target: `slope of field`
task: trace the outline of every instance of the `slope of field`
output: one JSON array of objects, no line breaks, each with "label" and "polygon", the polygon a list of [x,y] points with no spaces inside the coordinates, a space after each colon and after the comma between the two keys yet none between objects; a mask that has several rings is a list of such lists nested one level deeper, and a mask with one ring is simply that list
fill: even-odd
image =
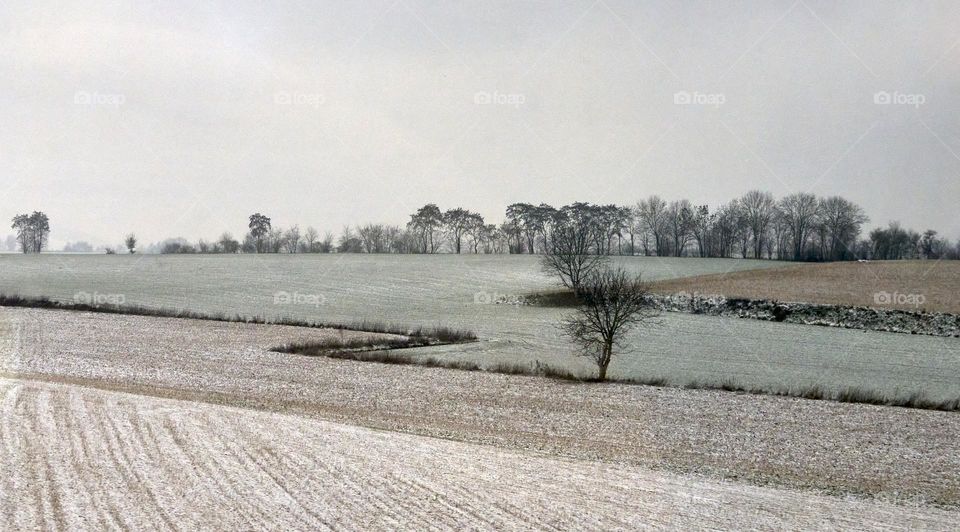
[{"label": "slope of field", "polygon": [[[265,349],[297,331],[287,327],[29,309],[1,309],[0,376],[257,409],[567,457],[632,465],[775,485],[960,505],[960,455],[954,451],[960,432],[960,414],[706,391],[622,385],[588,385],[539,378],[335,360],[269,352]],[[303,334],[324,334],[314,329]]]},{"label": "slope of field", "polygon": [[782,268],[721,273],[657,281],[654,286],[655,291],[668,294],[682,291],[742,298],[901,309],[960,314],[960,261],[878,261],[861,263],[854,262],[796,265]]},{"label": "slope of field", "polygon": [[[473,330],[483,339],[480,343],[437,351],[444,356],[465,357],[482,364],[502,361],[528,363],[538,360],[584,373],[595,371],[582,359],[574,358],[571,344],[560,335],[556,326],[564,310],[491,304],[500,295],[514,295],[550,288],[553,282],[541,272],[534,256],[273,255],[269,256],[0,256],[0,292],[50,296],[65,299],[91,297],[152,306],[187,308],[202,312],[291,317],[345,323],[366,320],[430,326],[444,325]],[[818,385],[836,391],[856,385],[892,395],[906,395],[920,390],[935,399],[952,399],[960,394],[960,339],[937,338],[675,314],[667,314],[659,327],[627,337],[628,352],[610,366],[611,377],[664,377],[677,384],[693,381],[719,382],[732,380],[749,387],[799,387]],[[721,259],[622,257],[613,261],[653,279],[748,268],[782,266],[776,262]]]},{"label": "slope of field", "polygon": [[22,529],[285,529],[500,529],[521,527],[582,529],[645,528],[854,528],[949,529],[957,514],[929,508],[908,508],[880,502],[846,499],[654,472],[636,467],[560,459],[420,436],[383,432],[285,415],[63,386],[0,379],[0,393],[3,397],[0,456],[0,514],[8,527]]}]

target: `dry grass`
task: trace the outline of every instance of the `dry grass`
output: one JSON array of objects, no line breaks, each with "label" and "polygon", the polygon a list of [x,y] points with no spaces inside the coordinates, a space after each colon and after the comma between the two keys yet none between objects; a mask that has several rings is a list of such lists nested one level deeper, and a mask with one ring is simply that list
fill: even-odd
[{"label": "dry grass", "polygon": [[[960,314],[960,261],[879,261],[863,263],[852,262],[817,264],[804,264],[787,267],[706,275],[655,282],[652,287],[655,292],[665,294],[685,292],[732,297],[884,308],[891,308]],[[879,292],[923,295],[924,301],[918,306],[911,304],[879,304],[875,298]]]},{"label": "dry grass", "polygon": [[422,345],[433,342],[444,343],[455,343],[477,341],[477,336],[471,331],[441,326],[430,328],[416,327],[414,328],[366,320],[350,324],[329,323],[289,318],[270,319],[262,316],[245,316],[237,314],[216,313],[212,314],[196,312],[184,309],[155,308],[138,305],[89,304],[55,300],[44,297],[28,297],[0,294],[0,307],[18,307],[143,316],[273,325],[283,325],[303,327],[365,332],[406,336],[408,341]]}]

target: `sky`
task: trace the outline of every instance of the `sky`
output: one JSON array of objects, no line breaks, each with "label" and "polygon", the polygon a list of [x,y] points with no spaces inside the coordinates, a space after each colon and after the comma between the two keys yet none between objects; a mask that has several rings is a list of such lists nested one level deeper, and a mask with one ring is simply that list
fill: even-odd
[{"label": "sky", "polygon": [[145,243],[176,236],[212,240],[225,230],[241,238],[249,213],[263,212],[284,228],[294,223],[339,232],[343,226],[373,222],[403,224],[421,204],[470,208],[493,222],[502,221],[506,205],[516,202],[563,204],[578,201],[631,204],[651,194],[717,205],[757,187],[781,195],[801,191],[848,197],[864,207],[874,226],[897,220],[915,229],[934,228],[950,239],[960,239],[960,2],[857,1],[650,2],[612,0],[447,2],[404,0],[333,2],[130,2],[14,0],[0,4],[0,219],[39,209],[50,215],[52,249],[72,240],[114,245],[132,231]]}]

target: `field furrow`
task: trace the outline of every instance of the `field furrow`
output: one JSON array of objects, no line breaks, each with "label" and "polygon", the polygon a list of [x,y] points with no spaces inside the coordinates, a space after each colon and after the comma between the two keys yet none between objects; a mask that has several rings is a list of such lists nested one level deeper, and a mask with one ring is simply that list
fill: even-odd
[{"label": "field furrow", "polygon": [[[201,529],[277,528],[292,529],[361,528],[455,528],[494,529],[519,527],[550,528],[689,528],[708,521],[719,527],[800,528],[816,529],[881,526],[890,529],[950,529],[957,515],[949,511],[759,487],[656,472],[634,466],[551,458],[540,455],[398,433],[388,433],[288,415],[102,391],[80,387],[3,379],[0,386],[4,393],[2,475],[15,486],[33,486],[33,490],[3,491],[4,516],[25,528],[56,529],[118,528]],[[68,437],[55,437],[78,428],[82,422],[87,442],[96,442],[101,451],[85,455],[83,467],[74,467],[76,444]],[[235,490],[214,489],[204,480],[210,476],[233,479]],[[137,431],[169,435],[148,442]],[[100,494],[94,504],[82,495],[92,490]],[[170,426],[184,427],[180,437],[171,436]],[[200,469],[199,474],[184,474],[184,469]]]}]

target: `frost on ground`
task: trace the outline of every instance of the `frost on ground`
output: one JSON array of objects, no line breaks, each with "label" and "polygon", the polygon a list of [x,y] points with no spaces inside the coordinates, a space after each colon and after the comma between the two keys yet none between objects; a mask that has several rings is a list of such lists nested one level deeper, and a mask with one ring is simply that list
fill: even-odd
[{"label": "frost on ground", "polygon": [[82,387],[0,379],[0,392],[3,396],[0,458],[2,521],[16,529],[336,529],[538,528],[601,529],[670,528],[852,529],[858,528],[950,529],[958,517],[952,512],[715,481],[593,461],[570,460],[420,436],[371,430],[296,416],[96,390]]},{"label": "frost on ground", "polygon": [[[724,393],[618,385],[581,385],[534,378],[313,358],[269,352],[270,345],[337,333],[325,330],[29,309],[0,309],[0,377],[6,378],[2,436],[4,512],[40,526],[73,528],[85,511],[91,528],[120,523],[131,527],[164,522],[222,528],[309,527],[328,525],[425,528],[418,519],[431,519],[443,528],[474,522],[486,527],[566,525],[570,527],[667,526],[858,528],[888,523],[901,528],[943,528],[959,514],[916,503],[960,504],[960,455],[954,452],[960,426],[957,414]],[[842,495],[828,496],[792,488],[808,488]],[[385,433],[349,427],[342,424],[389,430]]]}]

